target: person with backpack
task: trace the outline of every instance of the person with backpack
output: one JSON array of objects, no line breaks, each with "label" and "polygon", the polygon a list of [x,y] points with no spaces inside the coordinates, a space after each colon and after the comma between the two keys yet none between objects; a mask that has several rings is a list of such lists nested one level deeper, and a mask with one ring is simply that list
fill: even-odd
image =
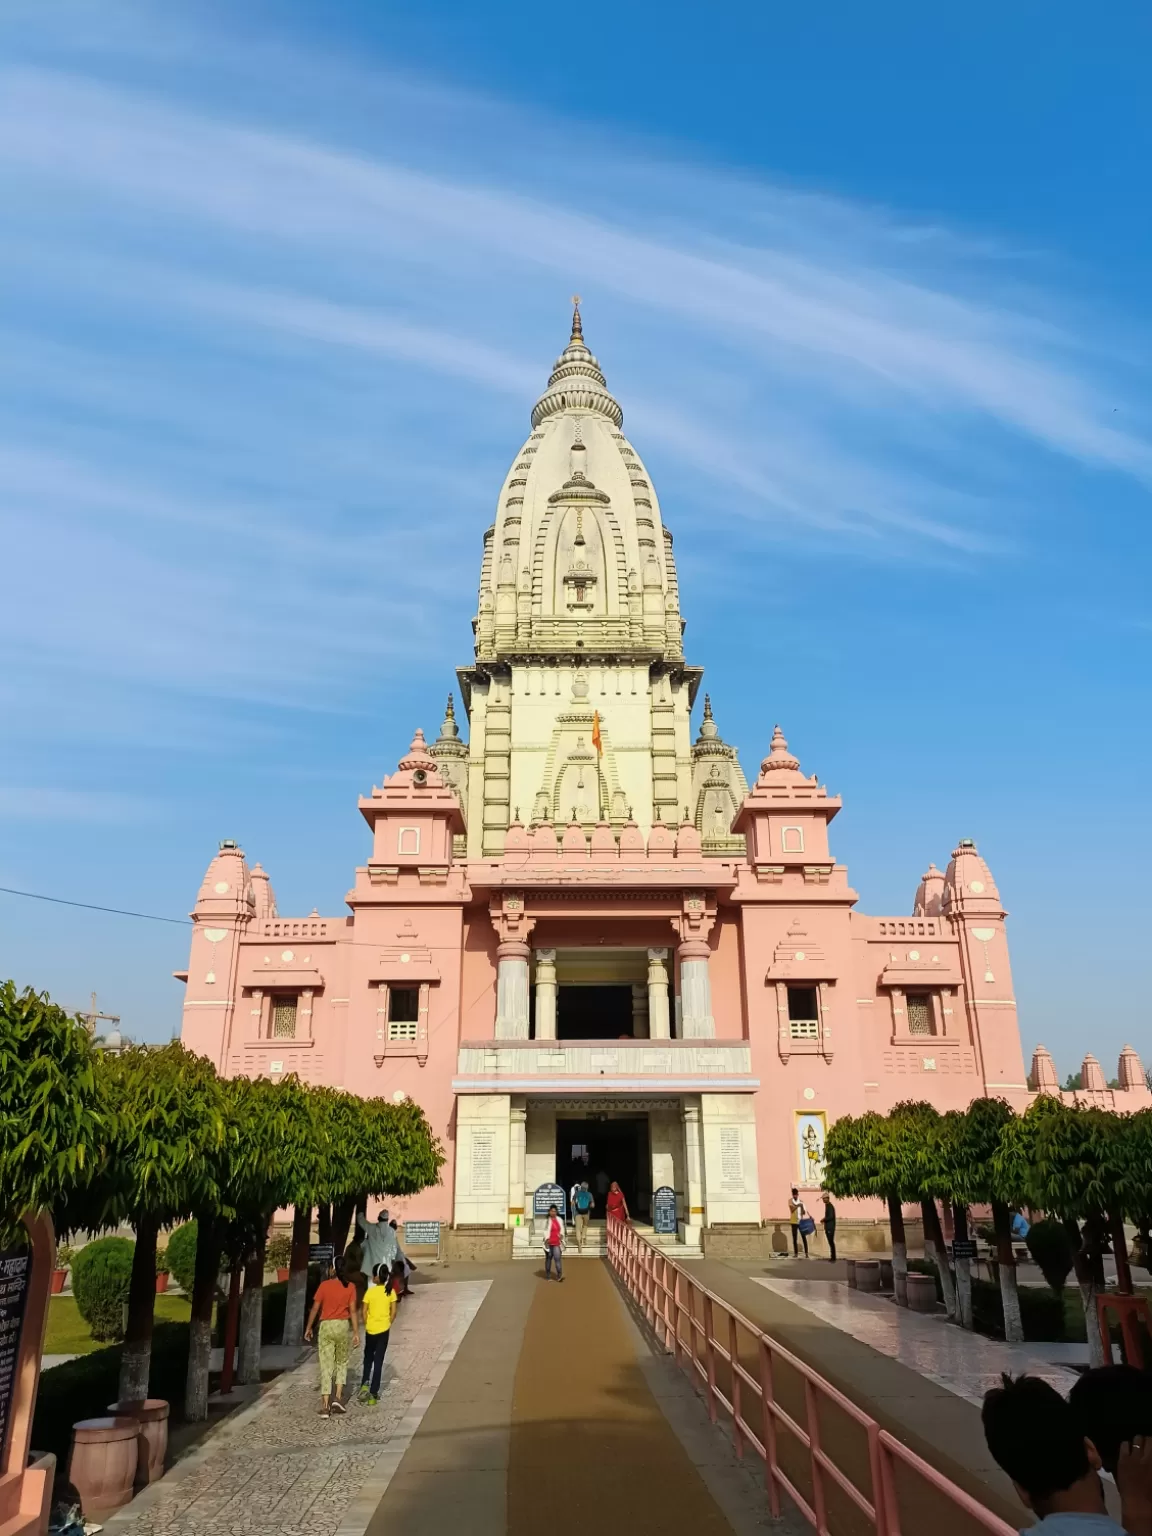
[{"label": "person with backpack", "polygon": [[587,1181],[576,1186],[573,1203],[575,1219],[575,1237],[578,1250],[582,1252],[583,1242],[586,1235],[589,1219],[595,1203]]}]

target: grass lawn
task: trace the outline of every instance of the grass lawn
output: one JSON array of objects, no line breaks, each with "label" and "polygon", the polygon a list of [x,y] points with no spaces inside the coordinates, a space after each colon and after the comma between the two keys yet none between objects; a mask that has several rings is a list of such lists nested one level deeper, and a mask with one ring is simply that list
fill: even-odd
[{"label": "grass lawn", "polygon": [[[110,1347],[93,1339],[86,1323],[81,1319],[75,1298],[65,1295],[51,1297],[44,1350],[45,1354],[63,1354],[72,1355],[87,1354]],[[157,1322],[187,1323],[190,1317],[190,1301],[184,1296],[162,1294],[156,1297],[155,1316]]]}]

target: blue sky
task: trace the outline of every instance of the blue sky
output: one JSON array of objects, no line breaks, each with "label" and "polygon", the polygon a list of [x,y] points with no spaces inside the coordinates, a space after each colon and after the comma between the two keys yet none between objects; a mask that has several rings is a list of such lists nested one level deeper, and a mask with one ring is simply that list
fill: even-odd
[{"label": "blue sky", "polygon": [[[923,867],[974,835],[1007,904],[1026,1049],[1044,1039],[1066,1072],[1092,1047],[1110,1075],[1125,1039],[1148,1057],[1149,492],[1152,481],[1148,12],[1123,4],[1091,17],[1071,4],[774,7],[623,4],[609,15],[513,5],[254,4],[8,3],[0,20],[0,532],[6,557],[0,620],[0,884],[171,916],[186,914],[217,839],[232,835],[270,871],[282,912],[338,911],[367,845],[355,798],[393,765],[416,723],[435,731],[456,665],[468,660],[483,528],[567,325],[568,294],[583,294],[587,333],[657,484],[679,557],[688,647],[751,777],[778,719],[804,763],[846,801],[833,838],[867,912],[905,912]],[[135,1036],[164,1039],[178,1024],[184,931],[0,897],[0,968],[74,1006],[93,989]]]}]

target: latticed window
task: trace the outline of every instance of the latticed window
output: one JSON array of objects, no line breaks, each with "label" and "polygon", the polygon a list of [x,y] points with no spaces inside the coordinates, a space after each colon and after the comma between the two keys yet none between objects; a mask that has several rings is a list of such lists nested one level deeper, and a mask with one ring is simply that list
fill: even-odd
[{"label": "latticed window", "polygon": [[417,1037],[419,1012],[419,988],[389,987],[388,1039],[392,1041],[416,1041]]},{"label": "latticed window", "polygon": [[295,1038],[297,1025],[297,997],[293,996],[274,996],[272,1000],[272,1038],[290,1039]]},{"label": "latticed window", "polygon": [[930,998],[928,994],[909,994],[906,999],[906,1014],[909,1035],[932,1035],[934,1031]]},{"label": "latticed window", "polygon": [[792,1039],[816,1039],[819,1035],[819,1020],[817,991],[816,987],[788,986],[788,996],[789,1032]]}]

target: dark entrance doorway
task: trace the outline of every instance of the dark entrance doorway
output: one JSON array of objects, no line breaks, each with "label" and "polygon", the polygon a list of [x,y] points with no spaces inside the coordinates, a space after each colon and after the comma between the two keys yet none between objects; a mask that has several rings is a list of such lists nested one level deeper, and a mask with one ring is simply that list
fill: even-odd
[{"label": "dark entrance doorway", "polygon": [[556,1179],[568,1193],[574,1183],[586,1180],[595,1197],[595,1219],[604,1220],[605,1196],[610,1181],[616,1180],[624,1192],[632,1217],[645,1221],[650,1219],[651,1189],[651,1163],[648,1122],[646,1117],[602,1120],[593,1117],[583,1119],[557,1120]]},{"label": "dark entrance doorway", "polygon": [[571,1040],[602,1040],[633,1036],[632,990],[630,985],[561,985],[558,990],[557,1038]]}]

